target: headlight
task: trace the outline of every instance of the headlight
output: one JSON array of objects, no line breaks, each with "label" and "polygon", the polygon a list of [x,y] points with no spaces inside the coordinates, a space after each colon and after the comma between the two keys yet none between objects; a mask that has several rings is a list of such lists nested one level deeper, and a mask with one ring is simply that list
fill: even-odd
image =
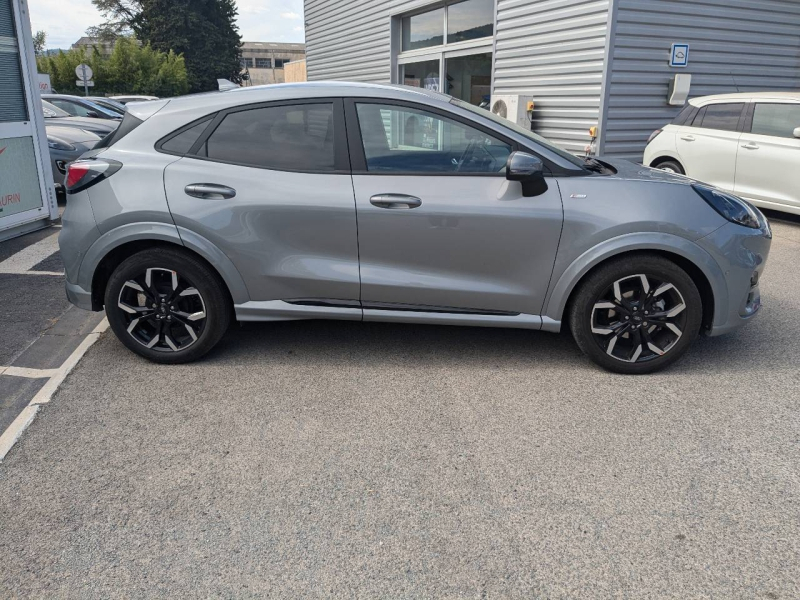
[{"label": "headlight", "polygon": [[74,151],[77,149],[72,145],[65,141],[53,136],[48,136],[48,144],[49,148],[64,151]]},{"label": "headlight", "polygon": [[766,226],[766,220],[757,209],[741,198],[714,188],[701,185],[692,185],[693,189],[713,208],[722,216],[729,221],[742,225],[749,228],[760,229]]}]

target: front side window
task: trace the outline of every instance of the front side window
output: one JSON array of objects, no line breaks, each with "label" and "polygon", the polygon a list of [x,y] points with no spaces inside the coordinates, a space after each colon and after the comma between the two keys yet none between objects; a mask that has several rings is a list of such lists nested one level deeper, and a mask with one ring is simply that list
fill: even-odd
[{"label": "front side window", "polygon": [[755,107],[751,132],[755,134],[783,138],[794,138],[794,130],[800,126],[800,104],[758,103]]},{"label": "front side window", "polygon": [[89,113],[89,110],[79,105],[67,101],[56,99],[52,99],[50,102],[59,108],[63,110],[72,116],[88,117]]},{"label": "front side window", "polygon": [[[743,103],[710,104],[700,111],[692,124],[696,127],[701,127],[705,129],[709,129],[738,132],[738,126],[741,114],[744,107]],[[697,122],[701,119],[700,123]]]},{"label": "front side window", "polygon": [[204,151],[208,158],[245,165],[278,170],[313,171],[334,171],[334,144],[333,105],[329,103],[266,107],[239,111],[227,115],[207,140]]},{"label": "front side window", "polygon": [[368,171],[373,172],[495,174],[503,172],[512,149],[510,145],[479,130],[450,119],[417,109],[390,105],[358,103],[357,110],[362,140]]}]

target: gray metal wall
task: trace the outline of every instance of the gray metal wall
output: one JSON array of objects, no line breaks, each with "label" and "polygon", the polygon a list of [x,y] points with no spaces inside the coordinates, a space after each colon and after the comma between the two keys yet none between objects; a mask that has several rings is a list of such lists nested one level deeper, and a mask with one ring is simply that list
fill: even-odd
[{"label": "gray metal wall", "polygon": [[535,97],[534,130],[570,152],[581,154],[590,140],[588,133],[590,127],[599,123],[604,61],[608,23],[609,0],[498,0],[494,85],[494,93],[530,94]]},{"label": "gray metal wall", "polygon": [[[613,0],[617,3],[615,23],[612,33],[613,50],[602,153],[640,161],[649,135],[672,119],[681,109],[667,106],[668,83],[674,73],[687,72],[693,75],[691,97],[722,93],[800,89],[800,0],[627,0]],[[669,68],[671,43],[690,43],[689,67],[685,69]]]}]

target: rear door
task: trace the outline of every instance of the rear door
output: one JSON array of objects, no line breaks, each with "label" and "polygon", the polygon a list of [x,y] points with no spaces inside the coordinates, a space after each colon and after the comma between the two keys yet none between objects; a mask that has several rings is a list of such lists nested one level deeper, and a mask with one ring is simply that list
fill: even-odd
[{"label": "rear door", "polygon": [[800,165],[800,139],[794,137],[794,130],[800,126],[800,102],[767,101],[754,103],[748,115],[746,131],[741,138],[738,154],[735,193],[758,203],[764,203],[795,208],[800,208],[800,178],[797,172]]},{"label": "rear door", "polygon": [[384,310],[532,314],[540,314],[552,270],[562,228],[563,210],[556,180],[549,180],[549,190],[539,197],[523,198],[521,184],[505,180],[505,164],[515,145],[473,123],[443,112],[413,103],[348,99],[347,114],[354,184],[358,214],[363,307],[366,321],[371,318],[371,311]]},{"label": "rear door", "polygon": [[684,125],[678,133],[676,142],[677,152],[686,171],[687,176],[731,192],[734,188],[737,155],[741,126],[744,120],[745,102],[711,104],[701,108],[695,116],[692,123]]},{"label": "rear door", "polygon": [[356,217],[341,99],[318,99],[306,101],[285,101],[234,108],[180,130],[176,135],[161,142],[158,150],[184,156],[165,170],[165,184],[169,206],[176,224],[206,239],[227,255],[245,280],[252,301],[359,301],[359,283]]}]

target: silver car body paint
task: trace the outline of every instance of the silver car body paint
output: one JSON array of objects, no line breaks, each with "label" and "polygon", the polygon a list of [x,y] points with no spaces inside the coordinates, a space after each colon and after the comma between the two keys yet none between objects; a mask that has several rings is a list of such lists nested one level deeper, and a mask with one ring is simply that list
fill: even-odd
[{"label": "silver car body paint", "polygon": [[[692,189],[690,179],[623,162],[614,162],[617,174],[547,177],[548,192],[533,198],[522,197],[520,184],[501,177],[378,176],[359,173],[308,174],[252,168],[160,153],[153,148],[160,137],[222,109],[279,100],[350,97],[401,100],[468,118],[564,168],[576,170],[574,164],[519,133],[450,103],[445,95],[404,87],[330,82],[270,86],[128,105],[130,112],[146,122],[99,155],[120,161],[124,167],[109,179],[70,197],[61,242],[66,265],[68,297],[82,308],[97,309],[102,290],[92,290],[94,274],[107,253],[127,242],[149,240],[183,245],[209,261],[229,287],[239,320],[281,320],[324,318],[510,327],[559,331],[569,296],[584,275],[600,262],[628,251],[650,250],[669,253],[693,264],[706,278],[714,297],[712,335],[735,329],[749,319],[759,288],[750,285],[754,272],[761,273],[770,248],[769,232],[728,223]],[[423,199],[422,207],[409,211],[382,210],[369,204],[373,194],[409,194]],[[186,185],[206,182],[236,188],[236,198],[224,200],[191,198],[183,192]]]}]

